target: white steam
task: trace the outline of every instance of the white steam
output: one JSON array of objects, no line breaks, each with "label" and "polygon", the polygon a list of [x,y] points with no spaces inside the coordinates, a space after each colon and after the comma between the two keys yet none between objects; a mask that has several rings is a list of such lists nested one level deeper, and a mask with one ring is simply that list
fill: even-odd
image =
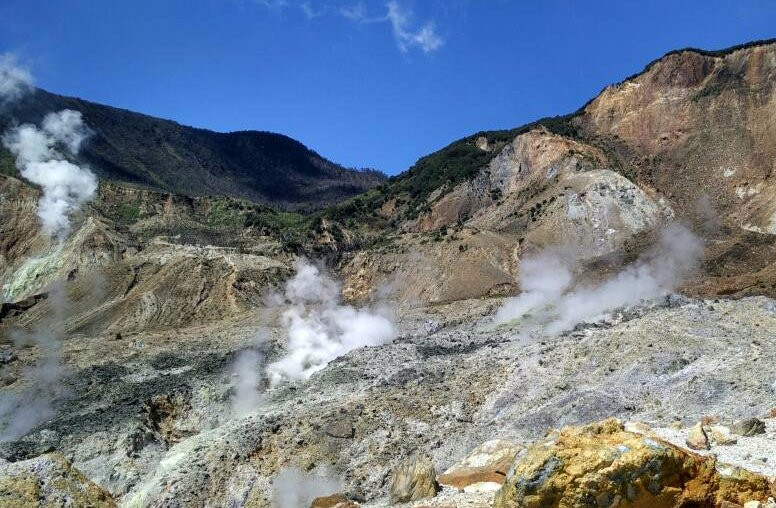
[{"label": "white steam", "polygon": [[[76,156],[83,141],[92,133],[83,123],[81,113],[69,109],[45,115],[40,127],[28,124],[12,128],[2,136],[3,145],[16,157],[16,164],[22,176],[31,182],[40,186],[43,192],[38,204],[38,213],[44,233],[56,238],[60,243],[54,253],[58,251],[70,229],[69,216],[94,195],[97,188],[97,180],[91,172],[66,160],[60,149]],[[62,362],[62,343],[67,315],[72,311],[72,304],[62,283],[55,283],[48,289],[48,305],[51,309],[37,324],[32,333],[19,332],[12,335],[17,347],[36,346],[37,362],[23,369],[20,389],[13,391],[8,390],[0,394],[0,442],[18,439],[54,414],[53,401],[66,393],[61,382],[64,373]],[[0,59],[0,106],[19,99],[22,95],[32,90],[32,79],[29,72],[17,66],[12,56],[2,55]],[[94,299],[99,299],[102,291],[96,290],[88,292]],[[82,303],[91,307],[96,301]],[[99,285],[99,276],[93,282]]]},{"label": "white steam", "polygon": [[44,118],[41,128],[29,124],[25,124],[12,129],[2,137],[3,144],[16,156],[16,164],[22,176],[26,179],[42,188],[43,194],[39,201],[38,212],[44,233],[61,241],[66,237],[70,229],[69,215],[94,196],[97,186],[97,179],[90,170],[67,161],[58,148],[63,146],[72,156],[77,154],[81,144],[92,132],[84,125],[80,112],[69,110],[63,110],[56,113],[50,113]]},{"label": "white steam", "polygon": [[18,66],[15,56],[8,53],[0,55],[0,105],[17,100],[26,93],[32,89],[32,77],[29,71]]},{"label": "white steam", "polygon": [[280,471],[272,481],[272,506],[276,508],[308,508],[316,497],[329,496],[342,490],[342,485],[338,480],[324,473],[323,475],[307,474],[295,468],[287,468]]},{"label": "white steam", "polygon": [[254,349],[248,349],[240,353],[235,361],[233,368],[233,375],[235,379],[233,386],[234,391],[231,399],[232,413],[235,417],[240,418],[246,416],[251,413],[260,406],[263,398],[262,394],[263,382],[261,371],[263,360],[263,355]]},{"label": "white steam", "polygon": [[668,294],[698,265],[703,253],[703,242],[684,226],[672,225],[662,231],[657,245],[634,263],[616,275],[597,285],[584,287],[574,287],[573,264],[556,253],[544,253],[521,262],[521,283],[524,291],[519,296],[507,300],[495,317],[495,323],[503,323],[531,315],[546,323],[545,332],[552,335],[571,329],[578,323],[601,318],[608,312],[620,307],[633,305]]},{"label": "white steam", "polygon": [[49,289],[48,296],[52,312],[37,327],[33,333],[16,332],[12,337],[17,347],[36,346],[38,353],[37,362],[23,370],[22,377],[27,386],[16,392],[6,391],[0,395],[0,442],[13,441],[23,436],[42,422],[54,416],[53,400],[65,394],[61,381],[64,374],[64,368],[61,362],[62,352],[61,348],[62,338],[60,331],[63,327],[69,304],[64,287],[60,284],[55,284]]},{"label": "white steam", "polygon": [[387,315],[368,309],[358,309],[341,303],[339,285],[321,273],[317,267],[305,261],[299,261],[296,266],[297,274],[286,283],[285,297],[289,307],[283,312],[282,321],[288,333],[287,355],[268,366],[267,371],[271,387],[285,380],[304,380],[325,367],[330,361],[355,349],[365,346],[374,346],[390,342],[396,335],[396,330],[391,319]]},{"label": "white steam", "polygon": [[558,300],[574,281],[571,262],[556,251],[547,251],[536,257],[524,259],[521,263],[521,285],[522,293],[517,297],[506,300],[495,316],[496,322],[501,323],[516,319],[541,309]]}]

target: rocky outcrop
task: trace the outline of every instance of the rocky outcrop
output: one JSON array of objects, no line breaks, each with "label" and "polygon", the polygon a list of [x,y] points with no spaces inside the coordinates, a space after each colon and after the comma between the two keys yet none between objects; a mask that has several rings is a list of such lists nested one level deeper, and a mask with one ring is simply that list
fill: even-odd
[{"label": "rocky outcrop", "polygon": [[582,427],[568,427],[533,446],[515,463],[505,484],[497,494],[494,504],[495,508],[541,508],[580,506],[603,506],[669,508],[685,506],[701,506],[716,507],[741,506],[750,501],[766,502],[770,494],[768,481],[765,477],[739,469],[734,469],[725,474],[717,472],[714,458],[694,455],[663,441],[625,431],[621,422],[613,419]]},{"label": "rocky outcrop", "polygon": [[686,440],[687,446],[695,450],[706,450],[710,449],[710,440],[701,422],[698,422],[690,431]]},{"label": "rocky outcrop", "polygon": [[642,73],[606,89],[585,107],[574,121],[583,136],[603,140],[612,155],[631,173],[638,184],[658,191],[672,201],[683,214],[699,218],[698,200],[705,195],[708,207],[722,223],[737,228],[745,227],[765,232],[771,231],[774,187],[770,177],[775,156],[776,120],[772,112],[776,101],[776,44],[768,43],[719,54],[690,51],[675,52],[653,63]]},{"label": "rocky outcrop", "polygon": [[496,296],[514,292],[517,268],[519,260],[517,246],[509,235],[471,229],[454,230],[450,229],[431,238],[410,234],[393,237],[384,245],[374,249],[356,253],[343,264],[341,270],[345,283],[342,294],[350,300],[360,302],[375,298],[388,297],[405,303],[446,302],[479,297],[483,295]]},{"label": "rocky outcrop", "polygon": [[19,508],[56,508],[65,506],[99,508],[115,508],[117,505],[109,495],[89,480],[60,454],[50,453],[25,461],[13,463],[0,463],[0,506]]}]

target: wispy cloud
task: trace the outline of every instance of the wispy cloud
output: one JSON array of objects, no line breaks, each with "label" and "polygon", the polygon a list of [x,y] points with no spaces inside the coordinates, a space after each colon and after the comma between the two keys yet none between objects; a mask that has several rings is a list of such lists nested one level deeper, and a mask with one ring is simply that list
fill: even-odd
[{"label": "wispy cloud", "polygon": [[313,19],[321,17],[331,12],[329,6],[325,5],[317,10],[310,1],[305,1],[298,5],[300,9],[307,19]]},{"label": "wispy cloud", "polygon": [[393,32],[399,49],[403,52],[407,52],[410,47],[417,47],[426,53],[434,51],[442,47],[444,42],[441,37],[437,34],[433,21],[428,22],[417,30],[410,29],[411,13],[400,6],[397,1],[390,1],[387,5],[388,10],[387,19],[392,26]]},{"label": "wispy cloud", "polygon": [[444,40],[438,33],[433,19],[420,25],[414,23],[412,11],[397,0],[391,0],[384,4],[381,12],[377,13],[370,12],[365,3],[361,1],[350,3],[330,3],[322,2],[315,4],[310,0],[305,0],[300,2],[292,0],[252,0],[256,3],[270,9],[278,9],[294,5],[299,8],[303,15],[308,19],[317,19],[333,13],[358,24],[386,24],[390,26],[398,49],[404,53],[416,48],[426,53],[430,53],[439,49],[444,45]]},{"label": "wispy cloud", "polygon": [[355,3],[357,4],[347,5],[341,6],[338,11],[342,16],[353,21],[360,22],[367,22],[367,15],[366,8],[363,3]]},{"label": "wispy cloud", "polygon": [[270,9],[279,9],[288,6],[289,4],[288,0],[252,0],[257,4]]},{"label": "wispy cloud", "polygon": [[339,14],[352,21],[363,24],[370,23],[390,23],[395,40],[400,51],[405,52],[414,47],[421,49],[424,53],[429,53],[442,47],[444,43],[443,39],[437,34],[434,22],[430,21],[416,29],[412,29],[412,12],[404,7],[397,0],[392,0],[385,4],[386,10],[385,14],[377,16],[370,15],[364,3],[360,2],[340,7]]}]

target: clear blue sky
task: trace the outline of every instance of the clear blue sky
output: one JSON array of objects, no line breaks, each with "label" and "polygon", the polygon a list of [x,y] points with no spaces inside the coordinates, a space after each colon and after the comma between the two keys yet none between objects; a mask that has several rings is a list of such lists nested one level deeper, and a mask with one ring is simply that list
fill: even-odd
[{"label": "clear blue sky", "polygon": [[34,73],[38,87],[219,131],[250,129],[277,131],[294,137],[330,159],[348,166],[372,166],[394,175],[410,166],[417,158],[478,130],[514,127],[537,118],[573,111],[606,85],[642,69],[647,62],[672,49],[689,46],[716,49],[755,39],[776,37],[776,1],[637,1],[399,0],[391,1],[315,0],[2,0],[0,7],[0,52],[13,52]]}]

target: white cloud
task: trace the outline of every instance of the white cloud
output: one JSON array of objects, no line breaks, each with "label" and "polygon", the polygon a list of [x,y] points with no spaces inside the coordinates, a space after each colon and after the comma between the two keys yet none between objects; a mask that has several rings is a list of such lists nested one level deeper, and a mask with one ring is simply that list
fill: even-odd
[{"label": "white cloud", "polygon": [[356,4],[350,5],[340,7],[338,11],[342,16],[348,19],[359,22],[363,22],[366,17],[366,11],[365,7],[361,2]]},{"label": "white cloud", "polygon": [[279,9],[288,6],[288,0],[252,0],[256,3],[264,7],[271,9]]},{"label": "white cloud", "polygon": [[[398,48],[403,54],[414,48],[420,49],[426,54],[440,49],[444,44],[442,37],[437,33],[436,26],[433,21],[429,21],[422,25],[413,25],[413,13],[396,0],[391,0],[385,4],[385,11],[380,14],[371,14],[363,1],[335,6],[329,3],[315,4],[310,0],[305,0],[295,4],[308,19],[318,18],[331,14],[337,14],[355,23],[362,24],[390,24]],[[289,6],[289,0],[254,0],[254,2],[270,9],[277,9]]]},{"label": "white cloud", "polygon": [[298,6],[307,19],[313,19],[318,18],[323,16],[329,12],[328,6],[323,6],[322,8],[318,9],[315,8],[310,1],[305,1]]},{"label": "white cloud", "polygon": [[417,47],[426,53],[434,51],[442,47],[443,43],[442,39],[436,32],[435,26],[433,22],[429,22],[422,26],[419,30],[413,31],[409,28],[410,23],[411,13],[400,6],[397,1],[392,0],[387,5],[388,10],[387,19],[391,24],[396,41],[399,48],[402,52],[407,52],[410,47]]}]

